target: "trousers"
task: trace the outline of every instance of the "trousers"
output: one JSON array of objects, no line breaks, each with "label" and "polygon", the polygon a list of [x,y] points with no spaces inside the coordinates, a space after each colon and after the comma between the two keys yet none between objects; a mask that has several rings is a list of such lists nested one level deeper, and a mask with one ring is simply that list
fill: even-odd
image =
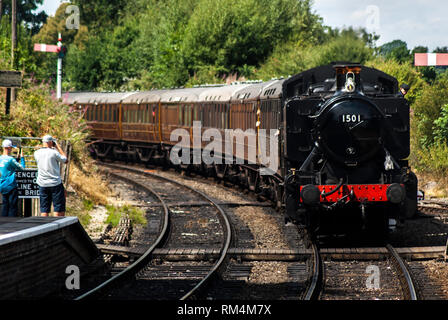
[{"label": "trousers", "polygon": [[2,197],[3,202],[2,205],[2,217],[14,217],[18,215],[18,192],[17,188],[15,188],[7,194],[3,194]]}]

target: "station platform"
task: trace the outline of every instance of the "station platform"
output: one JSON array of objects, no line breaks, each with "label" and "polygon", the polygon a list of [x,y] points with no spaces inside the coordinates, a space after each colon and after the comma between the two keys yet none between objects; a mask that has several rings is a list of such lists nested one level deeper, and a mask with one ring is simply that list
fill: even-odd
[{"label": "station platform", "polygon": [[50,296],[57,296],[57,292],[67,290],[67,283],[74,282],[70,277],[76,276],[74,270],[79,270],[80,278],[98,268],[101,263],[100,252],[79,222],[77,217],[40,217],[12,218],[0,217],[0,299],[38,299]]}]

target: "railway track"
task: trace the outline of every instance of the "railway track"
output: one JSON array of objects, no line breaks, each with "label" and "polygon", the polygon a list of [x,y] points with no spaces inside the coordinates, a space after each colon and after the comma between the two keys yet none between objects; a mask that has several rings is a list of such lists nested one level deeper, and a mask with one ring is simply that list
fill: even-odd
[{"label": "railway track", "polygon": [[[247,232],[243,230],[238,230],[234,245],[227,247],[226,262],[212,277],[216,281],[204,291],[201,282],[212,268],[212,264],[222,258],[220,247],[209,245],[218,241],[205,237],[200,247],[192,241],[183,246],[178,242],[167,242],[164,247],[154,248],[150,254],[151,258],[144,268],[135,275],[137,286],[127,284],[125,291],[115,291],[107,296],[111,299],[186,299],[199,296],[208,300],[251,299],[309,300],[322,299],[399,299],[412,300],[418,298],[417,291],[412,288],[412,278],[409,271],[405,271],[405,264],[400,257],[437,259],[443,256],[442,248],[437,247],[411,248],[340,248],[306,249],[299,244],[295,250],[287,249],[268,249],[246,248],[244,238]],[[126,178],[122,179],[137,186],[139,179],[164,180],[160,187],[152,191],[163,197],[162,201],[149,201],[139,206],[147,210],[156,210],[164,207],[163,200],[175,215],[196,211],[210,210],[216,205],[228,208],[249,207],[269,207],[269,203],[245,201],[228,201],[192,198],[171,197],[165,193],[170,184],[167,179],[148,170],[107,165],[114,170],[127,170]],[[278,285],[248,284],[249,280],[255,269],[259,272],[279,270],[287,274],[287,280]],[[103,253],[116,256],[124,256],[139,259],[147,252],[140,248],[111,245],[98,245]],[[366,271],[372,272],[379,269],[382,287],[378,289],[367,286],[369,275]],[[177,227],[172,228],[171,235],[178,234],[174,238],[179,239],[179,232],[185,234],[184,223],[176,223]],[[194,282],[198,284],[198,290],[190,294],[185,288],[192,287]],[[201,221],[201,217],[191,218],[196,221]],[[155,188],[156,184],[151,181],[151,187]],[[167,283],[171,290],[166,291]],[[211,280],[204,280],[206,285]],[[137,297],[135,292],[142,292]]]},{"label": "railway track", "polygon": [[[149,291],[154,298],[172,298],[184,300],[196,296],[216,275],[219,269],[223,267],[232,238],[232,231],[226,214],[219,204],[203,193],[170,179],[148,172],[143,173],[135,169],[109,165],[110,173],[115,177],[141,188],[147,190],[155,196],[164,211],[164,218],[159,231],[157,240],[131,265],[122,270],[105,282],[76,299],[82,299],[107,294],[107,298],[115,299],[126,298],[139,298],[134,295],[141,292],[147,299]],[[154,249],[162,244],[166,248],[177,246],[188,248],[205,246],[219,250],[219,257],[213,261],[184,263],[170,262],[154,263],[152,256]],[[199,197],[201,201],[207,201],[211,206],[200,207],[192,206],[187,211],[185,206],[180,207],[169,203],[176,203],[180,199],[186,203],[197,203]],[[188,233],[184,230],[200,227],[195,222],[203,222],[203,232]],[[127,282],[125,290],[120,289],[111,290],[118,284],[130,279],[134,281]],[[171,291],[167,293],[165,289],[167,281],[177,283],[177,285],[170,285]],[[141,286],[145,288],[131,288]],[[184,279],[191,279],[185,282]],[[152,221],[157,223],[157,219]]]},{"label": "railway track", "polygon": [[[305,299],[310,300],[317,300],[315,299],[327,300],[419,300],[418,292],[413,278],[410,269],[395,248],[388,244],[383,250],[377,250],[377,253],[382,252],[376,259],[372,259],[374,256],[372,251],[365,247],[364,255],[360,251],[357,255],[357,260],[350,260],[346,258],[335,260],[319,261],[319,253],[315,253],[315,274],[313,277],[314,282],[310,286]],[[383,253],[387,250],[387,254]]]},{"label": "railway track", "polygon": [[442,214],[446,215],[448,212],[448,202],[443,201],[439,200],[421,200],[423,201],[419,201],[418,208],[420,212],[420,213],[429,214]]},{"label": "railway track", "polygon": [[[268,299],[273,297],[274,291],[286,299],[297,299],[302,295],[305,288],[307,277],[307,260],[309,255],[286,250],[277,249],[270,253],[265,249],[241,248],[237,250],[233,249],[231,260],[220,270],[218,280],[212,288],[203,295],[208,299],[234,299],[238,296],[242,299]],[[190,247],[182,247],[177,241],[174,247],[170,245],[170,240],[163,248],[155,249],[152,255],[158,263],[150,264],[137,275],[137,282],[144,279],[153,282],[151,292],[157,292],[157,286],[164,290],[164,294],[155,296],[142,286],[128,290],[122,295],[110,295],[112,299],[133,298],[157,299],[163,296],[163,299],[176,299],[175,283],[185,283],[195,278],[201,277],[207,269],[206,264],[217,259],[220,251],[217,247],[210,246],[214,239],[205,239],[202,244],[202,249],[192,242]],[[256,279],[248,279],[254,275],[259,275],[268,270],[276,273],[280,267],[288,278],[287,285],[278,285],[273,288],[259,283]],[[210,209],[210,202],[200,202],[196,199],[168,199],[167,205],[177,208],[176,214],[171,215],[171,220],[191,205],[190,211],[198,208],[202,211]],[[98,245],[105,255],[115,254],[138,258],[142,253],[142,247],[134,248],[110,245]],[[246,246],[251,235],[249,230],[235,226],[238,224],[232,216],[232,225],[238,234],[238,238],[234,240],[240,245]],[[268,207],[264,202],[224,202],[219,203],[229,208],[236,207]],[[138,177],[133,175],[134,173],[140,176],[154,175],[150,172],[142,172],[148,170],[126,168],[128,177],[124,180],[128,183],[134,183]],[[172,221],[171,238],[176,231],[172,230],[177,228],[179,232],[185,231],[186,224]],[[247,257],[253,256],[250,262],[241,260],[241,255]],[[157,203],[150,203],[147,207],[156,208],[161,205]],[[106,167],[122,170],[124,166],[113,166],[109,165]],[[164,185],[155,192],[162,193],[168,186]],[[200,217],[190,217],[191,220],[200,221]],[[135,292],[143,292],[141,296],[135,297]],[[170,293],[166,289],[168,281],[170,285]],[[260,256],[260,252],[266,253],[264,257]],[[300,259],[291,259],[291,255]],[[208,235],[214,232],[207,231]],[[188,298],[187,294],[182,298]]]}]

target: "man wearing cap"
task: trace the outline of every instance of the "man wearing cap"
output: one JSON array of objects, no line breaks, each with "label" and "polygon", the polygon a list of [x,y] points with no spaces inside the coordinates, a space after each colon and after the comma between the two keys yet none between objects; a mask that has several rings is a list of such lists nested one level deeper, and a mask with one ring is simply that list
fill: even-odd
[{"label": "man wearing cap", "polygon": [[12,145],[12,141],[6,138],[2,143],[3,153],[0,157],[0,189],[2,196],[2,217],[13,217],[17,216],[18,210],[18,195],[17,184],[15,174],[16,170],[23,170],[25,166],[25,162],[24,159],[22,150],[21,152],[21,165],[11,156],[12,149],[16,147]]},{"label": "man wearing cap", "polygon": [[405,97],[409,90],[410,90],[410,86],[407,84],[403,83],[400,87],[400,93],[399,91],[398,96],[403,97]]},{"label": "man wearing cap", "polygon": [[35,151],[34,156],[36,160],[38,168],[38,173],[37,184],[39,185],[40,199],[40,210],[42,216],[47,216],[51,211],[51,204],[53,203],[55,214],[57,216],[64,216],[66,208],[65,207],[65,191],[60,174],[60,163],[67,163],[67,156],[57,143],[55,139],[49,135],[47,135],[42,138],[43,148]]}]

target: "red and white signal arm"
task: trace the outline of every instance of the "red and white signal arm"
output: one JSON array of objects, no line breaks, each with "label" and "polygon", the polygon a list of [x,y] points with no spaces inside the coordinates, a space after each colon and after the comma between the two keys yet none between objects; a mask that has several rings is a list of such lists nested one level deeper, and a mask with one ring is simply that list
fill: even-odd
[{"label": "red and white signal arm", "polygon": [[415,66],[448,66],[448,53],[416,53],[415,56]]},{"label": "red and white signal arm", "polygon": [[45,52],[53,52],[57,53],[58,51],[58,46],[56,45],[38,44],[34,44],[34,51]]}]

